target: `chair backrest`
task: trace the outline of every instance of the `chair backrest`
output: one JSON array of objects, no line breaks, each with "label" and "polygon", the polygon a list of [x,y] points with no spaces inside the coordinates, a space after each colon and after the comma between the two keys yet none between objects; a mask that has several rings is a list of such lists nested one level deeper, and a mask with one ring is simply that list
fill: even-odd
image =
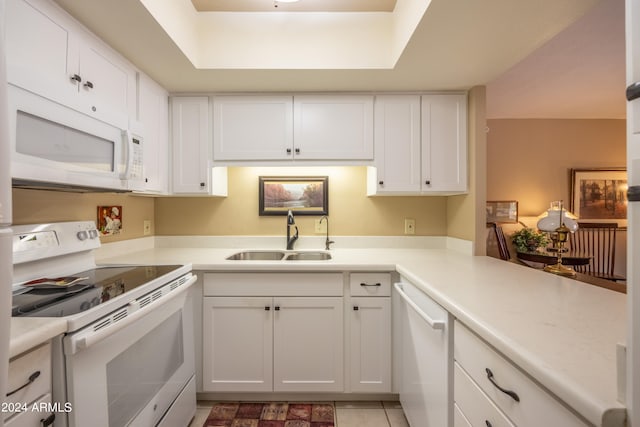
[{"label": "chair backrest", "polygon": [[495,234],[500,259],[509,261],[511,257],[503,230],[501,226],[494,223],[487,223],[492,227]]},{"label": "chair backrest", "polygon": [[589,264],[575,267],[576,271],[604,278],[612,278],[614,275],[615,259],[616,233],[618,226],[615,222],[600,223],[578,222],[578,229],[570,238],[570,246],[572,251],[591,256],[592,258]]}]

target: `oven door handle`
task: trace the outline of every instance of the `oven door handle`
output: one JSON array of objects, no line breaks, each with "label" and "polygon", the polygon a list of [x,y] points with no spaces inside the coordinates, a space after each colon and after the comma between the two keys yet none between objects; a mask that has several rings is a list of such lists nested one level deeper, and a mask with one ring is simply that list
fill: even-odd
[{"label": "oven door handle", "polygon": [[68,354],[74,354],[82,350],[86,349],[110,336],[115,333],[129,326],[141,318],[145,316],[157,308],[177,297],[188,289],[193,284],[197,281],[197,276],[194,275],[180,286],[164,297],[157,300],[134,312],[123,319],[116,322],[98,331],[82,337],[72,338],[70,351],[64,351]]}]

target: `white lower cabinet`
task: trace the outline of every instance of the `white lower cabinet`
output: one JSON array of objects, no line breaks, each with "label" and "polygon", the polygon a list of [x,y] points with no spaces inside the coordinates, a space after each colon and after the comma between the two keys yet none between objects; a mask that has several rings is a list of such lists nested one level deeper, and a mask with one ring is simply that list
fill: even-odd
[{"label": "white lower cabinet", "polygon": [[350,384],[351,392],[358,393],[391,393],[391,319],[390,273],[351,273],[350,278],[351,305],[347,309],[349,313],[350,343]]},{"label": "white lower cabinet", "polygon": [[[265,274],[255,273],[207,273],[204,280],[203,319],[203,392],[340,392],[344,391],[343,278],[341,273],[296,274],[280,273]],[[246,296],[251,293],[263,294],[269,290],[272,294],[267,296]],[[280,286],[269,287],[269,283],[276,283]]]},{"label": "white lower cabinet", "polygon": [[497,352],[462,324],[456,320],[454,339],[455,377],[454,400],[460,411],[473,427],[516,426],[520,427],[549,426],[576,427],[587,427],[588,425],[556,398],[550,394],[503,356]]}]

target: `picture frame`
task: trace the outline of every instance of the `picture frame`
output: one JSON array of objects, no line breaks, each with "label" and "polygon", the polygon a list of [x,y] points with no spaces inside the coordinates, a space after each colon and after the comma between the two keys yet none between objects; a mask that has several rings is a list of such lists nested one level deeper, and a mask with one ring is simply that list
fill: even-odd
[{"label": "picture frame", "polygon": [[628,187],[626,167],[617,168],[603,168],[571,169],[571,196],[570,211],[578,217],[580,221],[593,222],[615,222],[621,227],[627,227],[627,191]]},{"label": "picture frame", "polygon": [[296,215],[314,215],[319,216],[328,215],[328,176],[280,177],[271,177],[259,176],[259,216],[287,215],[289,209]]},{"label": "picture frame", "polygon": [[503,201],[486,201],[486,223],[518,223],[518,202],[515,200],[507,200]]},{"label": "picture frame", "polygon": [[99,232],[101,236],[107,236],[120,234],[122,231],[123,210],[121,205],[116,206],[112,205],[104,206],[97,206],[97,224]]}]

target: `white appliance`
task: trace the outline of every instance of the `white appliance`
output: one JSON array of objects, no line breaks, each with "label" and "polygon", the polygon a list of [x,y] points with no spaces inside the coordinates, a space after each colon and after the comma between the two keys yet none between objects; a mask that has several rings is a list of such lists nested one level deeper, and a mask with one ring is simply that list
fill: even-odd
[{"label": "white appliance", "polygon": [[9,117],[9,136],[11,159],[11,169],[14,187],[96,191],[100,189],[111,191],[127,191],[140,189],[144,185],[143,172],[143,138],[139,126],[131,130],[118,128],[26,90],[9,84],[8,89]]},{"label": "white appliance", "polygon": [[394,358],[399,365],[395,371],[400,375],[399,388],[400,401],[407,419],[411,427],[451,427],[453,423],[453,348],[452,321],[448,312],[432,300],[424,293],[408,282],[394,283],[394,321],[397,331],[401,331],[401,335],[396,343]]},{"label": "white appliance", "polygon": [[52,401],[61,410],[55,413],[55,426],[83,427],[150,426],[186,426],[194,416],[196,408],[194,341],[193,334],[193,297],[190,287],[197,279],[191,272],[191,265],[137,265],[95,266],[93,250],[100,246],[99,235],[92,221],[13,226],[13,291],[11,312],[14,317],[64,317],[67,322],[67,333],[52,340]]},{"label": "white appliance", "polygon": [[628,87],[627,93],[627,164],[629,191],[628,189],[628,206],[627,217],[628,221],[627,244],[627,280],[628,318],[626,376],[626,404],[628,411],[628,426],[636,427],[640,426],[640,366],[638,362],[640,358],[640,291],[637,287],[640,282],[640,0],[626,0],[625,14],[626,18],[626,47],[627,67],[626,78]]},{"label": "white appliance", "polygon": [[[10,326],[10,306],[12,275],[11,270],[12,231],[9,227],[12,221],[12,214],[9,155],[8,116],[6,91],[7,87],[5,56],[5,25],[4,21],[5,13],[5,0],[0,0],[0,395],[5,399],[6,392],[9,348]],[[0,419],[0,425],[4,425],[1,417]]]}]

